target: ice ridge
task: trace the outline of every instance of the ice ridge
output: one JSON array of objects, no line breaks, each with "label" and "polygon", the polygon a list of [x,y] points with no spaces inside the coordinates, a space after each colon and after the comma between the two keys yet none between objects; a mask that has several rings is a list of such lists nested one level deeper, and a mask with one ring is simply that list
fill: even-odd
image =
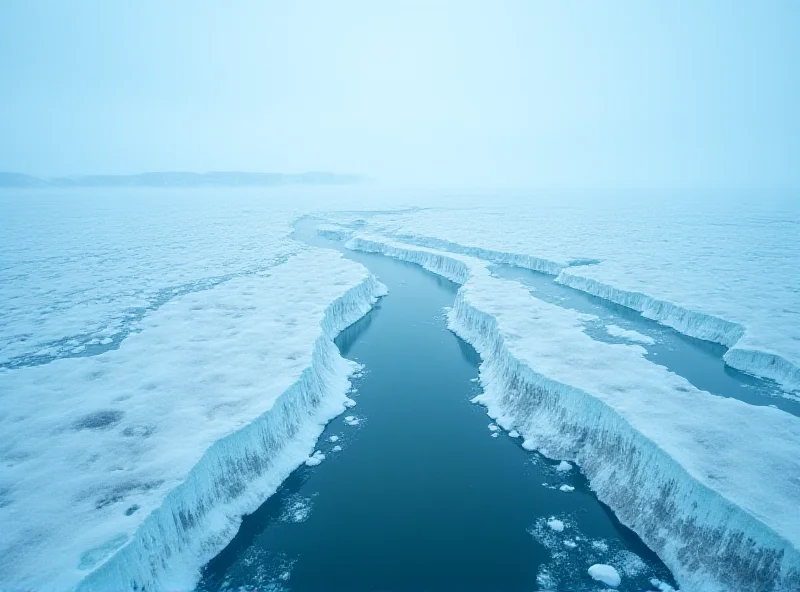
[{"label": "ice ridge", "polygon": [[469,246],[438,238],[422,235],[386,232],[387,240],[396,240],[407,244],[464,255],[496,263],[510,265],[556,276],[556,282],[607,300],[639,312],[645,317],[670,327],[688,336],[721,344],[729,349],[722,359],[731,367],[755,376],[774,380],[787,390],[800,390],[800,366],[778,353],[765,350],[761,345],[749,346],[746,328],[741,324],[696,311],[637,292],[622,290],[571,271],[573,267],[598,264],[598,259],[577,259],[562,263],[528,255]]},{"label": "ice ridge", "polygon": [[[736,400],[717,397],[693,388],[682,379],[646,361],[636,346],[601,344],[586,337],[579,345],[588,352],[584,362],[598,366],[579,372],[555,358],[563,357],[548,342],[539,350],[527,351],[531,341],[547,341],[548,330],[567,331],[570,342],[580,333],[578,315],[533,299],[521,285],[492,277],[481,261],[373,237],[353,237],[346,245],[413,262],[462,285],[447,319],[452,330],[475,347],[482,357],[481,377],[484,393],[477,398],[503,428],[519,430],[526,438],[526,447],[536,447],[548,456],[576,461],[600,499],[610,506],[623,523],[632,528],[668,565],[686,592],[788,592],[800,589],[800,524],[791,515],[800,491],[796,478],[800,433],[795,418],[771,408],[755,408]],[[602,369],[615,368],[610,374]]]}]

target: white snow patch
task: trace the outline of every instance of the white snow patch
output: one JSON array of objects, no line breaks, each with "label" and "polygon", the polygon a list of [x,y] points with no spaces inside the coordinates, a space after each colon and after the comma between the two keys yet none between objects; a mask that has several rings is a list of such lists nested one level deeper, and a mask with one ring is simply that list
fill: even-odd
[{"label": "white snow patch", "polygon": [[520,437],[520,433],[516,430],[512,430],[507,434],[512,438],[518,438]]}]

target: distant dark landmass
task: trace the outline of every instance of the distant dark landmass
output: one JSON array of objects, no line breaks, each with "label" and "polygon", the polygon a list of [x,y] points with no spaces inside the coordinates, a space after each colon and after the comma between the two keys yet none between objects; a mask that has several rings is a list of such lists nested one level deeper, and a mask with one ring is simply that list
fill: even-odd
[{"label": "distant dark landmass", "polygon": [[130,175],[95,175],[45,178],[39,178],[19,173],[0,172],[0,187],[28,188],[43,187],[190,187],[215,186],[238,187],[263,187],[289,185],[337,185],[363,182],[366,178],[356,175],[321,172],[309,172],[296,174],[227,172],[192,173],[188,172],[153,172]]}]

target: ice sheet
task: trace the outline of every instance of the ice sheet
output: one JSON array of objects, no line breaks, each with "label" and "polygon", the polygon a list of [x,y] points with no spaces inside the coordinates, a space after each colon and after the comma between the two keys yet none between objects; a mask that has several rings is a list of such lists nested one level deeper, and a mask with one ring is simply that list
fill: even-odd
[{"label": "ice sheet", "polygon": [[370,220],[366,229],[408,242],[561,275],[559,281],[635,309],[688,335],[715,341],[732,348],[725,360],[738,369],[778,381],[787,389],[800,389],[800,202],[795,198],[772,200],[753,194],[744,198],[716,200],[701,196],[694,200],[672,196],[619,202],[609,198],[585,199],[487,199],[492,205],[478,208],[430,209],[380,216]]},{"label": "ice sheet", "polygon": [[107,589],[137,586],[141,589],[186,589],[192,587],[198,569],[234,535],[241,515],[256,508],[294,468],[307,459],[325,422],[345,409],[350,375],[357,367],[340,357],[332,339],[338,331],[365,314],[382,288],[363,268],[332,251],[303,248],[294,257],[262,274],[234,278],[209,290],[178,296],[141,319],[139,332],[130,335],[118,349],[97,356],[55,361],[0,373],[0,467],[0,589]]}]

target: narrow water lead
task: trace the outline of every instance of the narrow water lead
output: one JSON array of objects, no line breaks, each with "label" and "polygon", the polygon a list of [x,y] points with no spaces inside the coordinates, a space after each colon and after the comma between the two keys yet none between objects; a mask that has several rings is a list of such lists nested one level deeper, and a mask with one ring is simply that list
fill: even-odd
[{"label": "narrow water lead", "polygon": [[477,392],[477,352],[447,330],[442,308],[451,305],[458,286],[411,265],[371,254],[347,253],[378,275],[391,291],[370,314],[341,334],[336,342],[344,355],[365,365],[365,374],[357,380],[356,407],[329,424],[316,447],[327,456],[319,466],[299,468],[259,510],[244,520],[238,536],[204,570],[200,591],[240,588],[307,591],[414,590],[595,590],[604,587],[589,577],[586,569],[594,563],[612,563],[623,577],[619,590],[649,590],[651,577],[673,583],[666,567],[595,498],[576,469],[558,471],[554,462],[520,448],[521,441],[492,430],[484,409],[468,402]]},{"label": "narrow water lead", "polygon": [[[645,358],[683,377],[696,387],[716,395],[738,399],[749,404],[763,406],[770,405],[800,417],[800,399],[781,390],[778,384],[773,381],[752,376],[727,366],[722,358],[728,349],[722,345],[686,336],[653,320],[644,317],[638,312],[606,300],[555,282],[555,277],[521,268],[502,265],[493,265],[490,270],[496,276],[521,282],[529,288],[533,296],[545,301],[562,307],[597,316],[599,321],[585,325],[587,335],[597,340],[615,343],[635,343],[646,349]],[[611,335],[607,328],[616,326],[624,330],[638,332],[644,341]]]}]

